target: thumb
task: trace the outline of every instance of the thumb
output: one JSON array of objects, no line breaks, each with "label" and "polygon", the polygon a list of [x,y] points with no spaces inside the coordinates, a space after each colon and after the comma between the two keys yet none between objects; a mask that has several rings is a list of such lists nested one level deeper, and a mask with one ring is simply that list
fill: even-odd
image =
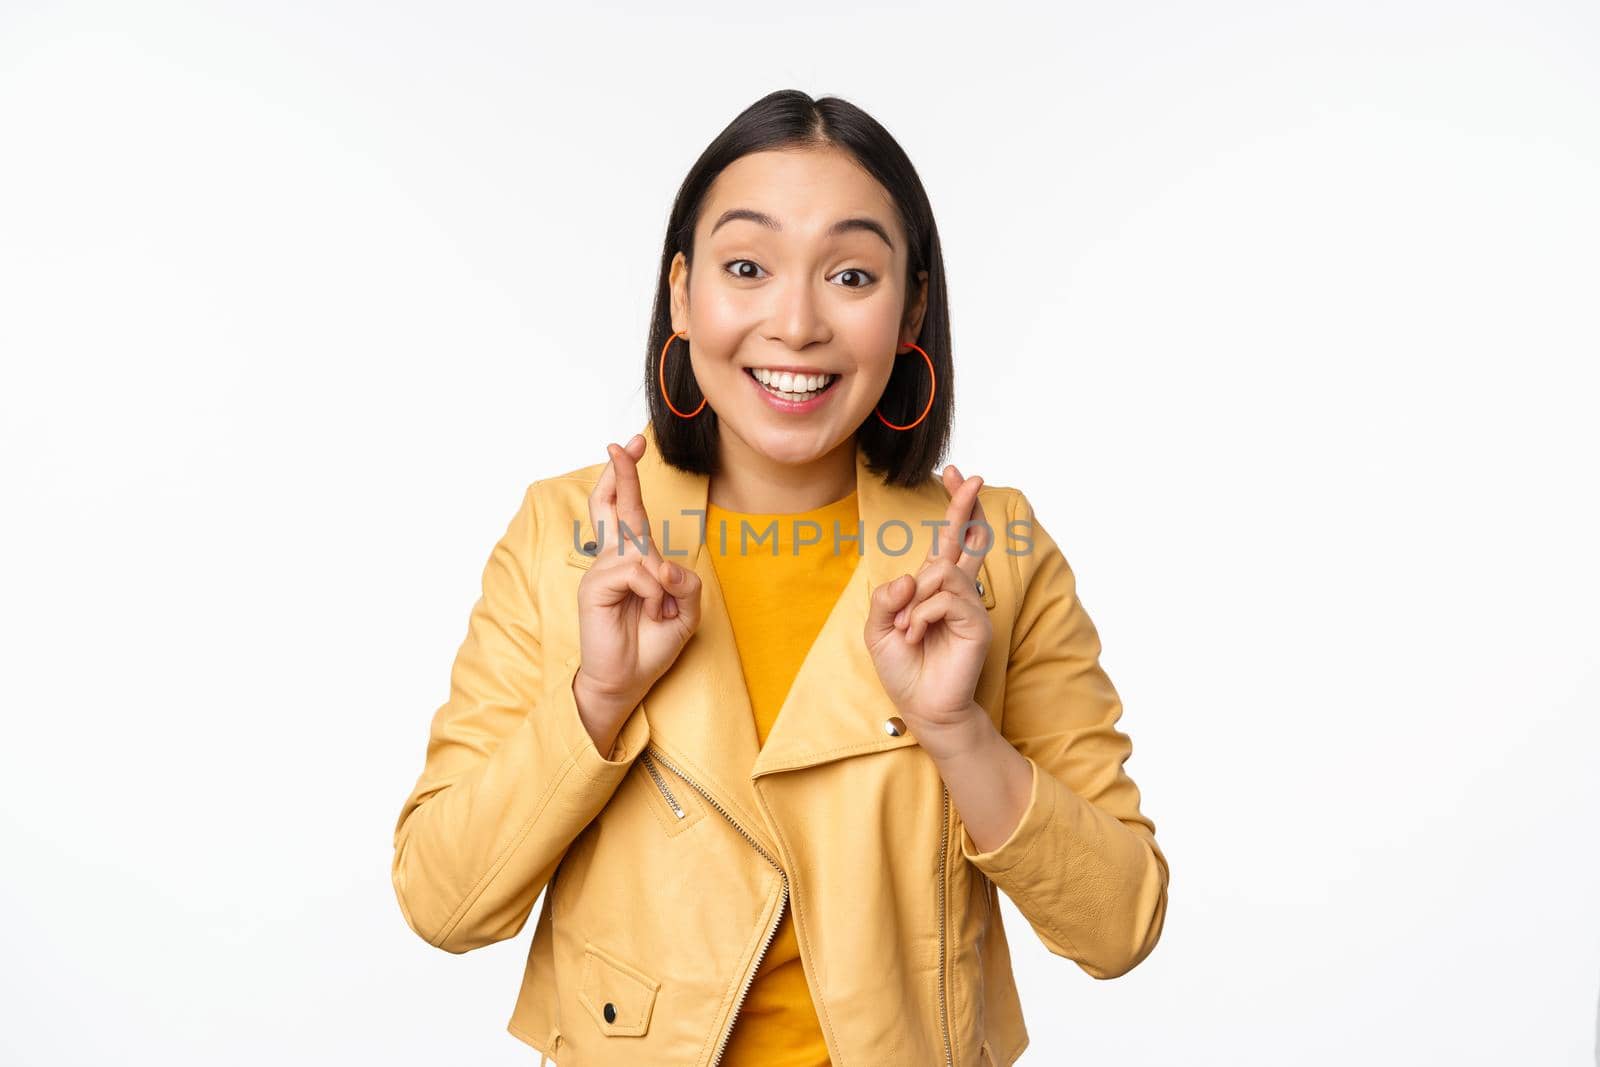
[{"label": "thumb", "polygon": [[666,591],[673,596],[677,604],[679,616],[691,630],[697,628],[700,618],[700,595],[702,583],[696,572],[669,559],[664,559],[658,574]]},{"label": "thumb", "polygon": [[881,585],[871,594],[865,632],[865,637],[869,644],[874,644],[894,628],[894,616],[909,603],[916,590],[916,580],[911,574],[904,574],[892,581]]}]

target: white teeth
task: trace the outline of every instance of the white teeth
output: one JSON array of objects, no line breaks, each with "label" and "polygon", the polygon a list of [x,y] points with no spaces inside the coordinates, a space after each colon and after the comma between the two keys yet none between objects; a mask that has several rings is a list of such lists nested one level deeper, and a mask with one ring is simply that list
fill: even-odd
[{"label": "white teeth", "polygon": [[754,367],[751,372],[756,379],[772,391],[794,396],[804,397],[819,392],[829,384],[836,376],[827,374],[813,375],[797,375],[790,372],[776,372]]}]

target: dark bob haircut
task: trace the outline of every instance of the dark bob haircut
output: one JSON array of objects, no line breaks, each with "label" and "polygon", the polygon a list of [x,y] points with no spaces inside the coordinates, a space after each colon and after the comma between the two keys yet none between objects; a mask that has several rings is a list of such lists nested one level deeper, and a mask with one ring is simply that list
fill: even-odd
[{"label": "dark bob haircut", "polygon": [[[857,106],[832,96],[815,99],[797,90],[777,90],[740,113],[704,150],[684,179],[672,207],[661,260],[645,362],[645,385],[650,419],[663,461],[693,473],[715,474],[719,428],[717,414],[708,406],[690,420],[673,414],[661,395],[659,359],[671,333],[670,265],[680,249],[692,270],[694,235],[708,191],[719,174],[737,159],[757,151],[830,147],[844,150],[887,190],[909,240],[905,316],[915,296],[918,271],[928,271],[927,302],[916,343],[927,352],[936,370],[937,386],[931,410],[914,429],[897,432],[871,413],[855,432],[871,469],[890,483],[913,487],[927,478],[948,447],[953,415],[953,375],[946,283],[939,238],[928,197],[907,155],[883,126]],[[899,356],[877,407],[886,419],[900,425],[912,423],[928,403],[928,366],[913,349]],[[694,411],[702,398],[683,344],[667,351],[666,384],[677,408]]]}]

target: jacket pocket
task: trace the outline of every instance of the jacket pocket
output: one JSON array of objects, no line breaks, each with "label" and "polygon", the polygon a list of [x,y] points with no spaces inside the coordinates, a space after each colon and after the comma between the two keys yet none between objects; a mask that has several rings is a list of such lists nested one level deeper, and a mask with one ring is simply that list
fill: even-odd
[{"label": "jacket pocket", "polygon": [[997,1063],[995,1058],[989,1040],[985,1039],[981,1045],[982,1062],[985,1067],[996,1067]]},{"label": "jacket pocket", "polygon": [[643,1036],[648,1029],[659,984],[643,972],[592,942],[586,941],[579,986],[579,998],[602,1032],[610,1036]]}]

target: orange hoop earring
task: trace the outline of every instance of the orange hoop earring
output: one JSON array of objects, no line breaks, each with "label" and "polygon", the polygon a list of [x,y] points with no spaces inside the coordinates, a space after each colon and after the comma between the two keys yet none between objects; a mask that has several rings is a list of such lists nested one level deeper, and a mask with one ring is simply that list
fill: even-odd
[{"label": "orange hoop earring", "polygon": [[706,404],[706,397],[702,398],[701,404],[691,413],[686,414],[678,410],[672,403],[667,393],[667,388],[665,378],[665,365],[666,353],[673,340],[682,337],[686,337],[686,331],[676,331],[667,338],[661,353],[658,376],[662,395],[668,407],[674,414],[684,418],[691,418],[699,414]]},{"label": "orange hoop earring", "polygon": [[907,425],[902,426],[894,424],[885,418],[875,405],[874,412],[883,423],[893,429],[900,430],[909,430],[919,424],[927,415],[931,409],[936,387],[936,377],[931,357],[919,346],[911,342],[906,342],[913,349],[920,353],[927,363],[930,375],[930,394],[925,408],[915,421]]}]

